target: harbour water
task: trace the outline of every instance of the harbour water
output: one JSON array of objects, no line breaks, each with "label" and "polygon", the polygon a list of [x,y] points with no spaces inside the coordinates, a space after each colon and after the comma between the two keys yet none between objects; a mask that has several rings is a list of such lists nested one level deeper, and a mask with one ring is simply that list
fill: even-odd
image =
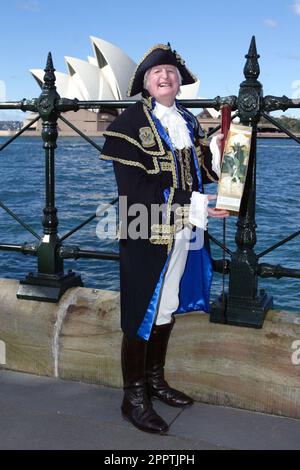
[{"label": "harbour water", "polygon": [[[300,145],[291,140],[271,139],[258,139],[257,189],[257,244],[255,248],[256,254],[261,252],[299,229],[300,223]],[[99,161],[99,152],[80,138],[60,138],[58,142],[58,148],[56,154],[56,206],[58,210],[60,236],[64,234],[96,212],[98,207],[113,200],[117,193],[112,167],[110,163]],[[40,138],[21,137],[0,153],[0,169],[1,179],[0,200],[36,231],[41,236],[43,209],[45,205],[44,182],[44,152]],[[119,290],[119,262],[92,260],[65,261],[65,270],[72,269],[81,274],[86,287]],[[291,278],[274,279],[259,279],[259,288],[264,288],[274,299],[274,307],[300,312],[300,280]],[[0,252],[0,277],[22,279],[27,273],[36,271],[36,258],[16,253]],[[97,225],[101,219],[97,218],[90,224],[68,239],[66,243],[87,249],[118,252],[117,241],[98,239],[96,232]],[[2,209],[0,209],[0,243],[20,244],[35,240],[33,236],[25,230]],[[264,257],[260,261],[290,268],[300,269],[299,237]],[[227,221],[227,245],[231,250],[235,251],[236,216]],[[214,237],[222,241],[222,221],[210,219],[208,228]],[[220,294],[222,282],[221,275],[215,274],[212,289],[212,299]],[[213,258],[222,258],[222,253],[219,248],[212,245]],[[216,185],[209,185],[208,192],[216,192]],[[100,146],[104,141],[97,137],[96,141]],[[0,143],[4,142],[5,138],[0,138]]]}]

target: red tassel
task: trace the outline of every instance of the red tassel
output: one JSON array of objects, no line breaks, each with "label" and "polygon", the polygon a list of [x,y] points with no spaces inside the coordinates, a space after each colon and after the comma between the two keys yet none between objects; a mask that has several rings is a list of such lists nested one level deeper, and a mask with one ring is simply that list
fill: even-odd
[{"label": "red tassel", "polygon": [[223,159],[224,150],[225,144],[230,127],[231,121],[231,107],[226,104],[221,107],[221,132],[224,136],[224,137],[221,142],[221,153],[222,157],[221,158]]}]

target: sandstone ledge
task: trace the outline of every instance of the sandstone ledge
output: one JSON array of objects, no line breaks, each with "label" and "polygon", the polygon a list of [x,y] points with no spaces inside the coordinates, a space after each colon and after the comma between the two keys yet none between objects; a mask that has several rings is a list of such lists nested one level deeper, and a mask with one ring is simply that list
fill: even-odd
[{"label": "sandstone ledge", "polygon": [[[166,366],[167,378],[172,385],[190,394],[197,400],[208,403],[234,407],[296,418],[300,418],[300,315],[282,311],[270,311],[261,330],[210,323],[207,315],[196,313],[178,316],[170,341]],[[0,367],[7,369],[116,387],[122,387],[120,364],[120,347],[122,334],[119,324],[119,293],[85,288],[69,289],[58,304],[44,303],[17,299],[18,281],[2,279],[0,285]]]}]

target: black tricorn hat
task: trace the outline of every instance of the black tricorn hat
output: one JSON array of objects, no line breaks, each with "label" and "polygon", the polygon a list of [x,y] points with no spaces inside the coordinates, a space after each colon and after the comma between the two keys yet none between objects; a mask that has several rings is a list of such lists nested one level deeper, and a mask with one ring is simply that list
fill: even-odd
[{"label": "black tricorn hat", "polygon": [[182,77],[182,85],[185,85],[195,83],[197,79],[187,68],[184,61],[176,51],[171,49],[169,42],[168,45],[158,44],[151,48],[144,56],[141,61],[137,66],[129,84],[127,95],[131,97],[143,91],[143,86],[144,76],[147,70],[157,65],[170,64],[177,67]]}]

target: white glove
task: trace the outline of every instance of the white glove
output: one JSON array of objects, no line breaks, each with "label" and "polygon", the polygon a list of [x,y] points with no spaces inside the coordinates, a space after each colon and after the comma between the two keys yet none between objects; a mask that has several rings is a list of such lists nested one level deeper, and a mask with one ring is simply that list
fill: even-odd
[{"label": "white glove", "polygon": [[216,136],[215,136],[211,139],[210,146],[210,150],[212,154],[212,170],[216,173],[218,177],[220,177],[221,169],[221,152],[219,147],[220,135],[220,134]]},{"label": "white glove", "polygon": [[191,224],[204,230],[207,230],[208,205],[208,196],[194,191],[192,193],[190,208],[189,213],[189,221]]}]

